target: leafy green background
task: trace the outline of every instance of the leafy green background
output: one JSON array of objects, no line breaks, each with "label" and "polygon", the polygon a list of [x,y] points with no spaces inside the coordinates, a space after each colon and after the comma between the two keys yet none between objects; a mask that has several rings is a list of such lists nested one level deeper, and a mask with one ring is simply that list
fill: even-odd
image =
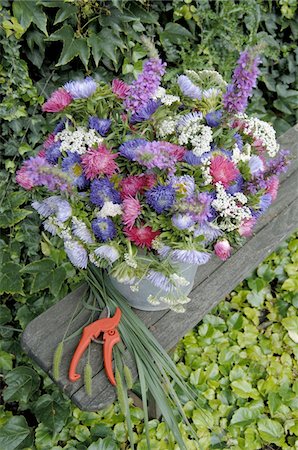
[{"label": "leafy green background", "polygon": [[[47,95],[70,78],[92,74],[95,78],[108,81],[116,76],[130,81],[141,69],[145,54],[140,39],[142,34],[154,37],[160,53],[168,62],[168,78],[174,77],[185,68],[216,68],[229,79],[241,48],[260,42],[264,43],[262,73],[250,107],[251,112],[272,122],[280,135],[297,121],[297,34],[297,0],[219,0],[215,1],[201,0],[148,1],[112,0],[104,2],[93,0],[36,1],[24,0],[2,0],[0,8],[0,43],[2,59],[0,67],[1,124],[0,181],[0,362],[2,401],[0,412],[0,449],[53,449],[108,450],[127,448],[127,435],[123,416],[117,404],[100,413],[84,413],[74,407],[45,375],[21,350],[19,341],[20,333],[32,319],[55,303],[76,286],[81,279],[67,259],[59,241],[41,233],[38,216],[30,207],[28,195],[14,184],[14,175],[22,160],[35,153],[52,126],[48,117],[42,116],[40,106]],[[181,341],[174,355],[178,367],[185,378],[202,392],[211,410],[208,429],[199,410],[195,410],[192,404],[186,404],[185,409],[201,436],[203,448],[265,449],[274,448],[291,449],[298,445],[297,363],[298,325],[297,313],[298,303],[298,240],[296,234],[271,256],[223,302]],[[176,448],[162,421],[151,420],[152,448],[162,449]],[[132,407],[135,437],[139,450],[146,449],[140,408]],[[180,425],[190,450],[197,448]]]}]

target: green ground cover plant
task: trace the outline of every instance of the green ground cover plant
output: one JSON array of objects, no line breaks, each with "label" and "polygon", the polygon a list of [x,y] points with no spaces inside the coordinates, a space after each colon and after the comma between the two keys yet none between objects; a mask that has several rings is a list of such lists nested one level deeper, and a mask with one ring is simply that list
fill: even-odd
[{"label": "green ground cover plant", "polygon": [[[228,79],[241,48],[264,41],[262,74],[252,102],[252,112],[273,123],[280,135],[297,121],[297,39],[297,0],[240,0],[236,2],[232,0],[119,1],[71,0],[58,1],[2,0],[0,8],[0,95],[1,145],[0,160],[0,369],[1,374],[0,449],[50,449],[109,450],[127,448],[127,432],[118,403],[101,413],[84,413],[75,408],[48,378],[22,353],[19,341],[20,333],[32,319],[63,297],[80,282],[80,276],[67,260],[61,245],[40,232],[40,221],[29,205],[31,200],[14,184],[14,175],[23,158],[34,154],[51,127],[49,120],[40,114],[40,106],[48,94],[70,78],[92,74],[98,79],[109,80],[115,76],[130,80],[140,71],[145,55],[140,44],[141,34],[154,37],[161,53],[169,62],[170,76],[176,76],[178,68],[218,68]],[[193,421],[202,439],[202,448],[287,449],[298,447],[297,385],[297,293],[298,240],[295,234],[280,250],[269,257],[248,280],[243,283],[190,333],[182,340],[173,356],[183,376],[202,392],[213,412],[210,416],[210,428],[205,428],[199,412],[190,403],[185,406],[186,413]],[[151,420],[152,448],[162,449],[176,448],[161,421]],[[139,450],[147,448],[142,423],[143,412],[133,406],[134,431]],[[184,432],[190,450],[196,446]],[[221,429],[228,430],[218,443]]]}]

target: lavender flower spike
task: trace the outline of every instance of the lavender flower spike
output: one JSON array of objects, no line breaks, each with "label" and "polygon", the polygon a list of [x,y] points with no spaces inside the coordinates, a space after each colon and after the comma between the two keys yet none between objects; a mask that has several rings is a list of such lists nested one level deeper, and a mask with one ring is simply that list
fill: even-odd
[{"label": "lavender flower spike", "polygon": [[232,83],[228,86],[223,98],[224,109],[231,113],[239,113],[244,112],[248,103],[248,99],[252,94],[252,90],[256,85],[256,81],[259,74],[260,73],[258,67],[261,61],[259,57],[255,55],[253,51],[247,51],[242,52],[238,61],[237,66],[233,74]]}]

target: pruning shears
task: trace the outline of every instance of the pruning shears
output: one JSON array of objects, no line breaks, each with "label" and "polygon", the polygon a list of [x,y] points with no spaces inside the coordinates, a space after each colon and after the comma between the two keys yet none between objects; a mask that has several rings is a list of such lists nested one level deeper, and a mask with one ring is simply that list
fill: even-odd
[{"label": "pruning shears", "polygon": [[98,342],[97,339],[102,332],[103,334],[103,343],[103,353],[104,365],[106,374],[111,384],[116,385],[115,379],[112,366],[112,353],[114,345],[120,342],[121,340],[117,327],[121,318],[121,311],[118,306],[115,311],[115,315],[113,317],[101,318],[84,327],[81,338],[78,344],[71,361],[69,369],[69,380],[74,382],[80,379],[81,375],[76,372],[77,366],[84,352],[92,341]]}]

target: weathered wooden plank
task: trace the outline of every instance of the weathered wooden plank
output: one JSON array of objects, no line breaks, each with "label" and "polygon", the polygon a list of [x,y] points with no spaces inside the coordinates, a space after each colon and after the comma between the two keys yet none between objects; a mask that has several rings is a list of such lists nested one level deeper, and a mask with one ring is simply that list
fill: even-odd
[{"label": "weathered wooden plank", "polygon": [[[285,133],[280,140],[283,146],[291,148],[294,158],[291,168],[283,179],[277,200],[259,222],[254,236],[225,263],[214,257],[208,264],[199,268],[192,294],[193,300],[188,306],[187,313],[177,321],[177,314],[168,311],[152,312],[135,311],[156,336],[162,345],[168,350],[222,298],[234,288],[236,284],[249,274],[266,255],[271,251],[289,234],[298,226],[297,210],[298,152],[298,125]],[[52,377],[52,362],[54,350],[62,338],[70,318],[80,303],[84,285],[78,290],[72,293],[29,324],[22,336],[22,345],[25,351]],[[64,348],[64,355],[60,378],[58,384],[64,391],[80,408],[88,410],[98,410],[113,401],[115,397],[114,391],[107,381],[102,368],[101,345],[91,345],[90,361],[94,371],[94,393],[91,400],[86,396],[82,380],[71,384],[66,377],[70,360],[78,340],[78,336],[66,342]],[[69,329],[70,333],[85,322],[88,315],[83,311]],[[128,354],[127,361],[135,374],[135,370]],[[197,305],[198,292],[204,301]],[[222,287],[218,289],[218,279],[223,280]],[[80,374],[85,363],[84,358],[79,368]],[[283,224],[283,232],[279,225]]]}]

